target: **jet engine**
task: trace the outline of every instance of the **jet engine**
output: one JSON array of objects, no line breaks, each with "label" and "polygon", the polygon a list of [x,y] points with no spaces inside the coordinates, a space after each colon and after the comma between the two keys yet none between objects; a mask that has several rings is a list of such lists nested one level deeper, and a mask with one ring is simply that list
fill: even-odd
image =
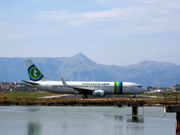
[{"label": "jet engine", "polygon": [[101,97],[105,96],[105,94],[103,90],[96,90],[92,92],[93,97],[94,96],[98,96]]}]

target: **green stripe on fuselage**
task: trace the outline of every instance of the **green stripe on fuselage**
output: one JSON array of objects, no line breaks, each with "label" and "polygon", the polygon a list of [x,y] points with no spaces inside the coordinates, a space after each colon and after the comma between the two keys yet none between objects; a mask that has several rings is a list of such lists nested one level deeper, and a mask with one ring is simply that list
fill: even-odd
[{"label": "green stripe on fuselage", "polygon": [[119,89],[118,91],[119,87],[119,82],[115,82],[114,85],[114,94],[118,94],[118,93]]},{"label": "green stripe on fuselage", "polygon": [[122,82],[114,82],[114,94],[122,94]]}]

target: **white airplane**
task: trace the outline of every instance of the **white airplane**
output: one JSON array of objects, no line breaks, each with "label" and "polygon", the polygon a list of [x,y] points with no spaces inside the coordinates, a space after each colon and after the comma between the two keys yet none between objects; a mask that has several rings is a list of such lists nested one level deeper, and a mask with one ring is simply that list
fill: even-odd
[{"label": "white airplane", "polygon": [[109,94],[130,94],[134,95],[138,94],[143,93],[147,90],[140,85],[135,83],[127,82],[90,82],[82,81],[84,82],[76,81],[71,81],[65,82],[62,77],[61,80],[62,81],[54,81],[46,79],[36,66],[35,66],[31,60],[26,60],[27,70],[28,68],[28,73],[30,80],[31,81],[27,81],[23,80],[22,81],[27,83],[35,87],[46,91],[64,94],[83,94],[83,98],[87,98],[89,94],[90,95],[100,97],[102,97]]}]

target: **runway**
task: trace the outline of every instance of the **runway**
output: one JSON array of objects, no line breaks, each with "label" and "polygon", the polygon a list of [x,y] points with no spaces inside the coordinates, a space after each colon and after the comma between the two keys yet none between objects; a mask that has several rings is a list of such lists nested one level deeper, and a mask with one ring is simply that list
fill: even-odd
[{"label": "runway", "polygon": [[[145,96],[137,95],[134,97],[134,95],[107,95],[104,97],[95,97],[90,95],[89,94],[88,99],[125,99],[123,98],[130,99],[134,98],[138,99],[163,99],[163,97],[149,96]],[[38,99],[83,99],[83,95],[73,94],[63,94],[59,95],[48,96],[42,97],[38,97]]]}]

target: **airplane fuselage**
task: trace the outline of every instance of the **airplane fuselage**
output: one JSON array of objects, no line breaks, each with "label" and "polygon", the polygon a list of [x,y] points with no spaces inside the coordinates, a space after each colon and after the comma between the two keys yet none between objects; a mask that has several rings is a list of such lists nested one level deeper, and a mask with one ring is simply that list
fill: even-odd
[{"label": "airplane fuselage", "polygon": [[[74,81],[76,82],[67,81],[66,84],[72,87],[83,89],[87,89],[95,91],[96,90],[103,90],[105,94],[137,94],[142,93],[146,90],[143,87],[138,84],[129,82],[82,82]],[[39,81],[38,84],[40,85],[35,85],[36,87],[46,91],[59,93],[66,94],[72,94],[77,93],[75,92],[77,91],[72,88],[68,87],[64,87],[63,83],[59,81]]]}]

